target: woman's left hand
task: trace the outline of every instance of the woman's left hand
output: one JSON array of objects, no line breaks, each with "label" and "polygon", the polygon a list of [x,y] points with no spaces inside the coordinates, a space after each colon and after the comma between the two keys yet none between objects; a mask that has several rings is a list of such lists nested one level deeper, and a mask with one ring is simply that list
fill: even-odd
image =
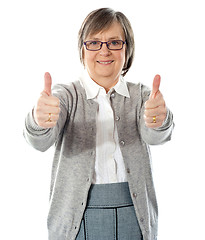
[{"label": "woman's left hand", "polygon": [[167,111],[165,102],[163,96],[159,90],[160,83],[161,79],[160,75],[156,75],[153,81],[153,86],[150,97],[149,98],[145,103],[145,108],[144,115],[145,125],[149,128],[156,128],[161,127],[166,117]]}]

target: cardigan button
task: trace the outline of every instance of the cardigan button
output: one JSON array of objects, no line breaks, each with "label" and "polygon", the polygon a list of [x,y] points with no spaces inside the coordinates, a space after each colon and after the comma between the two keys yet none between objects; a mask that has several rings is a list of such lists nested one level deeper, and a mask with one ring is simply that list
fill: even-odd
[{"label": "cardigan button", "polygon": [[140,218],[140,221],[143,222],[144,222],[144,218]]},{"label": "cardigan button", "polygon": [[116,116],[116,121],[119,121],[120,119],[120,117],[118,116]]},{"label": "cardigan button", "polygon": [[127,173],[130,173],[130,169],[128,167],[127,169]]},{"label": "cardigan button", "polygon": [[110,95],[112,99],[113,98],[115,97],[115,93],[113,93]]},{"label": "cardigan button", "polygon": [[133,197],[136,198],[137,197],[137,193],[133,193]]}]

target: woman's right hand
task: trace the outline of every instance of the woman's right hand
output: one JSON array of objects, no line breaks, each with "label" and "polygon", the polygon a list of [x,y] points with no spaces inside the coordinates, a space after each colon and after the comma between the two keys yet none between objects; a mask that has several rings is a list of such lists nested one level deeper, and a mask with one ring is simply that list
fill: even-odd
[{"label": "woman's right hand", "polygon": [[54,128],[58,120],[60,111],[60,101],[57,97],[53,96],[51,90],[52,80],[51,76],[47,71],[44,76],[44,89],[39,98],[35,107],[34,108],[34,113],[33,111],[35,121],[38,125],[39,126],[45,128]]}]

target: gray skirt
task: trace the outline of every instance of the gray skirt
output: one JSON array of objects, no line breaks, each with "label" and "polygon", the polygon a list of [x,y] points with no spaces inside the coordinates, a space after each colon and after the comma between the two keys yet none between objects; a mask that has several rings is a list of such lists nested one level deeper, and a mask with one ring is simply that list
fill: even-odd
[{"label": "gray skirt", "polygon": [[142,235],[135,212],[132,200],[130,194],[129,187],[127,181],[122,183],[104,184],[98,184],[92,185],[89,192],[87,204],[78,234],[76,240],[141,240],[143,239]]}]

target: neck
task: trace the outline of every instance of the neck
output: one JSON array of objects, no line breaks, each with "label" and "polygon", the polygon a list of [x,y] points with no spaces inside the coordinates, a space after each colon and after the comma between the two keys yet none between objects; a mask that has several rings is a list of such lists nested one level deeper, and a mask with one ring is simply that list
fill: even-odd
[{"label": "neck", "polygon": [[96,82],[96,80],[92,78],[92,80],[100,86],[104,88],[106,91],[107,94],[111,88],[112,88],[118,83],[119,79],[120,78],[116,78],[115,80],[110,80],[104,79],[106,80],[100,80],[102,81],[98,80]]}]

